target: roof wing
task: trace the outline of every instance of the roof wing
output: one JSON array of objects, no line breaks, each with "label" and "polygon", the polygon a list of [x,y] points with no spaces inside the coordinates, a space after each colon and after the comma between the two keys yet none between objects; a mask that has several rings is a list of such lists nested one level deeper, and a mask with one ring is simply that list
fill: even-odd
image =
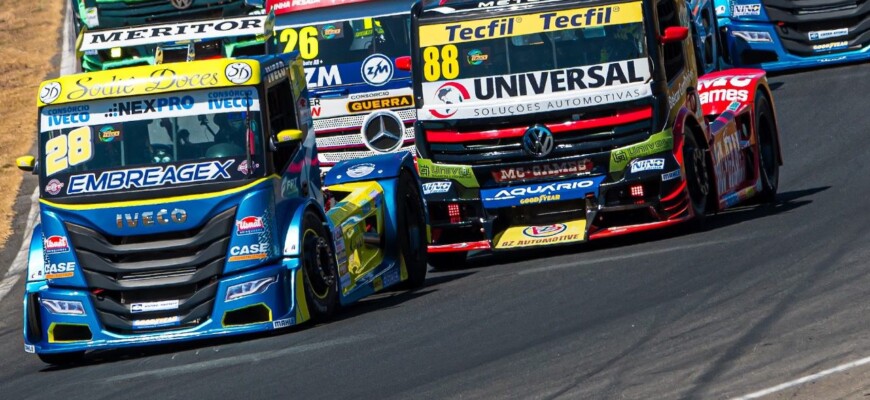
[{"label": "roof wing", "polygon": [[77,41],[78,53],[92,54],[100,50],[106,50],[119,47],[131,47],[145,45],[178,44],[231,37],[252,36],[267,38],[273,34],[274,28],[274,14],[266,14],[207,20],[187,21],[177,23],[144,25],[121,28],[89,31],[85,28],[80,34]]},{"label": "roof wing", "polygon": [[266,10],[270,12],[274,12],[275,15],[280,15],[295,12],[320,8],[323,8],[348,4],[359,3],[372,0],[266,0]]}]

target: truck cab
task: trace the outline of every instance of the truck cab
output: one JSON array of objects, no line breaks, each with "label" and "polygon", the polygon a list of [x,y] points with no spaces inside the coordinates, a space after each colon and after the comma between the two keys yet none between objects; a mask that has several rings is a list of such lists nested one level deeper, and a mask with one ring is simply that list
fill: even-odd
[{"label": "truck cab", "polygon": [[[620,1],[432,1],[419,2],[412,12],[412,57],[399,62],[412,68],[418,119],[416,130],[418,165],[429,207],[432,230],[430,264],[456,266],[471,250],[495,251],[574,243],[702,219],[707,210],[719,209],[721,199],[748,188],[760,188],[759,149],[754,127],[756,93],[763,97],[768,120],[765,136],[771,150],[777,134],[770,95],[762,70],[719,71],[700,81],[685,1],[670,0]],[[778,148],[769,152],[768,172],[778,165]],[[734,177],[729,181],[717,174],[726,170]]]},{"label": "truck cab", "polygon": [[330,315],[337,307],[404,282],[409,288],[422,285],[425,274],[425,207],[410,155],[394,154],[339,164],[323,179],[320,171],[303,64],[297,53],[149,65],[65,76],[41,83],[38,94],[38,155],[18,158],[16,165],[39,176],[40,223],[34,229],[30,243],[24,305],[24,348],[52,364],[72,363],[89,350],[178,341],[283,328]]},{"label": "truck cab", "polygon": [[397,152],[415,152],[413,130],[415,118],[410,73],[395,69],[394,60],[410,53],[410,9],[413,2],[405,0],[367,1],[340,1],[301,4],[285,0],[267,2],[268,9],[276,15],[276,35],[280,52],[298,51],[304,60],[312,101],[312,109],[321,165],[327,168],[341,161],[367,156]]}]

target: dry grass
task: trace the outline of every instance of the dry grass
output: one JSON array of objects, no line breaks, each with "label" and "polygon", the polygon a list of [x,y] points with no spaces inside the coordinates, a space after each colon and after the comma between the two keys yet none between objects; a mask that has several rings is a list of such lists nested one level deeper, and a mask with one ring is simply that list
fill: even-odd
[{"label": "dry grass", "polygon": [[34,144],[36,132],[36,94],[39,83],[55,71],[51,62],[57,51],[64,0],[0,0],[0,246],[4,245],[11,234],[11,222],[14,215],[13,206],[22,178],[14,163],[15,157],[26,154]]}]

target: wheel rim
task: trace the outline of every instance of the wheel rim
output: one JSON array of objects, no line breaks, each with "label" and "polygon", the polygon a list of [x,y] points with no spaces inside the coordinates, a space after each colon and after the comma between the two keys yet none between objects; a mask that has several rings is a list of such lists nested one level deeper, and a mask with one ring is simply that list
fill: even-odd
[{"label": "wheel rim", "polygon": [[323,299],[327,297],[335,281],[334,271],[331,267],[332,263],[330,259],[331,253],[328,242],[312,230],[306,230],[303,242],[305,247],[304,267],[312,294],[318,298]]},{"label": "wheel rim", "polygon": [[695,209],[699,210],[704,208],[706,198],[709,193],[709,183],[706,171],[706,157],[704,151],[693,144],[687,142],[684,148],[684,159],[686,160],[687,180],[691,200]]}]

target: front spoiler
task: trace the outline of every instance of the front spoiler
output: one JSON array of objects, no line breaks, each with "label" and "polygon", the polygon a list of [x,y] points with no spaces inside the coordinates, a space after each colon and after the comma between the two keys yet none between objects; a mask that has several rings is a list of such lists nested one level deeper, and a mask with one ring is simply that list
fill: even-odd
[{"label": "front spoiler", "polygon": [[[209,318],[198,325],[182,329],[123,334],[106,330],[97,317],[97,312],[90,299],[90,295],[86,290],[49,287],[44,281],[28,283],[25,293],[24,310],[24,334],[26,351],[44,354],[131,347],[171,342],[182,342],[199,339],[219,337],[272,330],[299,324],[309,319],[302,283],[302,273],[298,265],[298,259],[286,259],[280,264],[263,266],[220,280],[213,308]],[[33,310],[27,300],[34,292],[41,298],[80,301],[84,306],[86,316],[51,314],[42,304]],[[227,302],[224,299],[229,286],[271,276],[278,276],[278,281],[263,292]],[[226,312],[264,305],[269,309],[268,321],[225,327],[223,319]],[[51,327],[58,324],[87,325],[92,335],[91,340],[73,341],[55,340]],[[39,313],[40,333],[29,332],[28,321],[34,312]],[[35,337],[40,339],[31,341]]]}]

